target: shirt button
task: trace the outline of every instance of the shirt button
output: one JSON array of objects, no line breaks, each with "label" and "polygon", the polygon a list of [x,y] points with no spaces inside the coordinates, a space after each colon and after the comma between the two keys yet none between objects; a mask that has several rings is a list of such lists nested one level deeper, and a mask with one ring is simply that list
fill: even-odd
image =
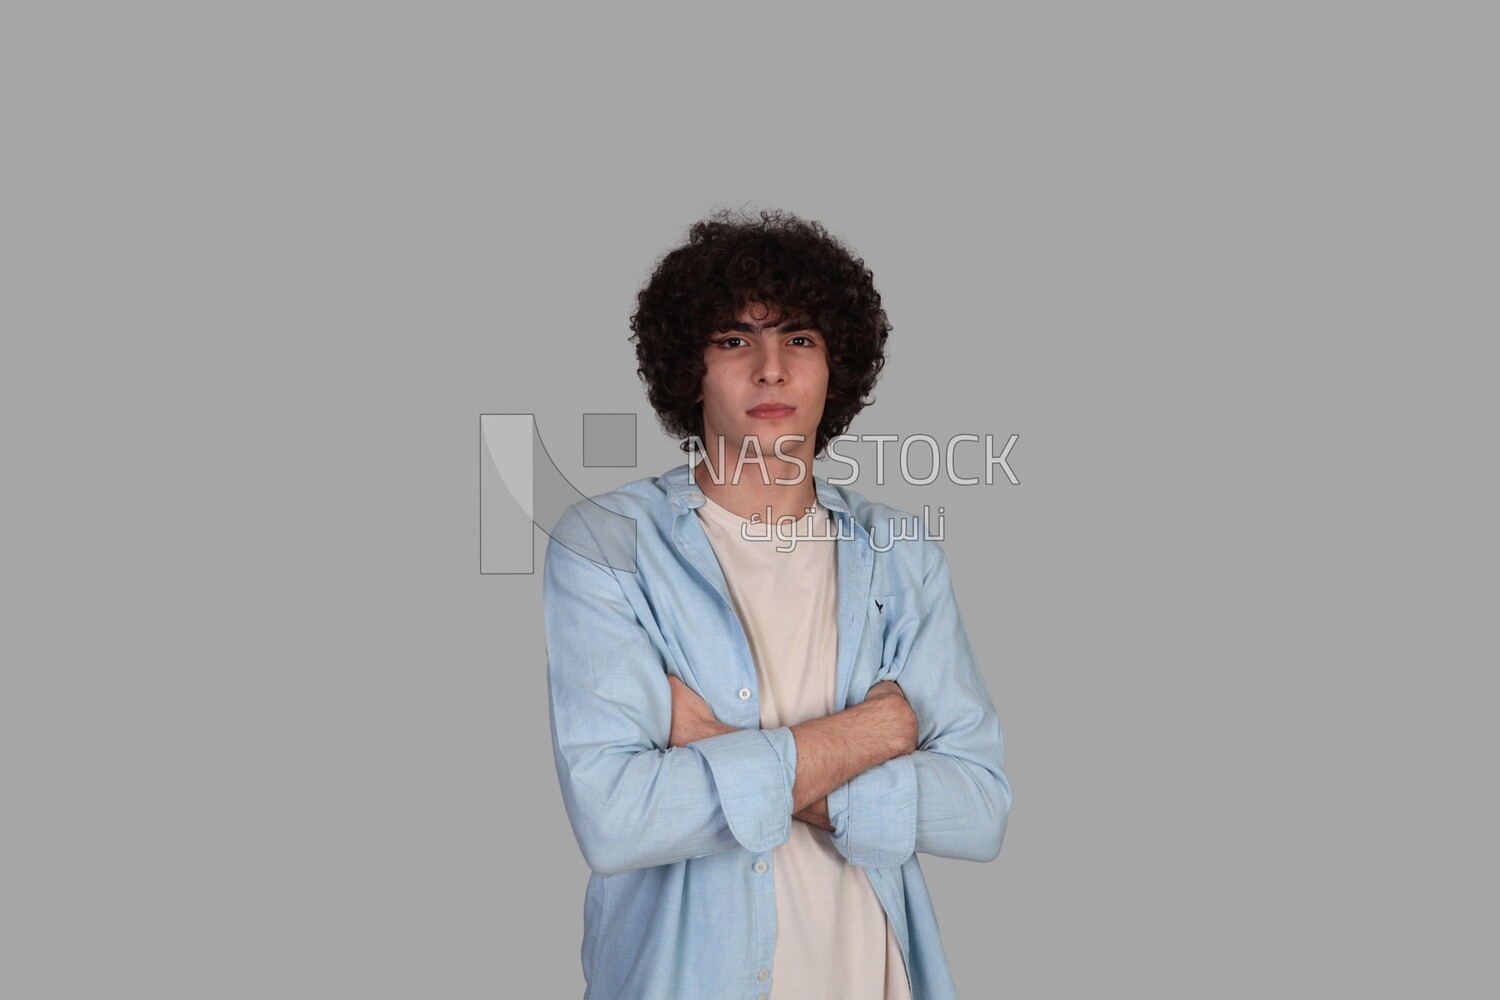
[{"label": "shirt button", "polygon": [[761,860],[757,860],[753,866],[754,870],[757,874],[763,874],[767,871],[768,867],[765,861]]},{"label": "shirt button", "polygon": [[703,496],[699,493],[695,493],[690,494],[690,498],[694,501],[699,501],[703,499]]},{"label": "shirt button", "polygon": [[757,999],[758,1000],[768,1000],[768,999],[765,994],[760,994]]},{"label": "shirt button", "polygon": [[747,688],[742,688],[738,693],[740,700],[748,700],[751,696],[751,691]]},{"label": "shirt button", "polygon": [[769,977],[770,973],[768,969],[761,968],[758,974],[759,981],[766,981]]}]

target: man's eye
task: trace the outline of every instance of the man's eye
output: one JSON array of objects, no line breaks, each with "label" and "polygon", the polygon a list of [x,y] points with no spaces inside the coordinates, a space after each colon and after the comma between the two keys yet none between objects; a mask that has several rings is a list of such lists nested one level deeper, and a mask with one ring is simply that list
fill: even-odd
[{"label": "man's eye", "polygon": [[717,346],[723,347],[731,342],[742,342],[742,338],[738,337],[726,337],[715,342]]},{"label": "man's eye", "polygon": [[806,342],[808,346],[816,346],[816,342],[811,338],[803,335],[799,335],[793,338],[794,340],[798,340]]}]

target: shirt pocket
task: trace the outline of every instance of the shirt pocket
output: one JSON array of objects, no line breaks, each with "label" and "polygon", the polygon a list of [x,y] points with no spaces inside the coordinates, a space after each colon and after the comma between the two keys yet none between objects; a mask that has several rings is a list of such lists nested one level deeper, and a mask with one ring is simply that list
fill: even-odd
[{"label": "shirt pocket", "polygon": [[880,659],[872,684],[887,679],[898,681],[919,625],[920,591],[915,588],[908,588],[871,598],[867,627],[879,636]]}]

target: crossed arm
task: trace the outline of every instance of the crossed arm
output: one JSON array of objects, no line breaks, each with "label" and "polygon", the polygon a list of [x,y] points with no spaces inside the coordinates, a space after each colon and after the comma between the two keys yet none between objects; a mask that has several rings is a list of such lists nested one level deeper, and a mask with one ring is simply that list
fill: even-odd
[{"label": "crossed arm", "polygon": [[[827,794],[865,771],[892,758],[914,752],[917,746],[917,721],[897,682],[886,680],[873,686],[862,703],[838,713],[790,726],[796,745],[796,775],[792,793],[794,818],[831,832]],[[669,676],[672,715],[670,746],[684,747],[699,740],[736,732],[736,728],[719,721],[703,698],[675,676]]]},{"label": "crossed arm", "polygon": [[[679,692],[651,610],[604,565],[586,556],[576,508],[569,508],[550,543],[543,576],[552,744],[565,806],[585,861],[602,876],[738,849],[759,853],[786,842],[793,817],[831,830],[834,846],[852,865],[899,866],[915,852],[986,862],[998,853],[1011,801],[998,721],[957,612],[945,559],[935,541],[925,546],[920,582],[903,593],[908,611],[887,637],[885,676],[858,706],[792,727],[735,730],[718,722],[706,705]],[[580,551],[558,542],[564,531]]]}]

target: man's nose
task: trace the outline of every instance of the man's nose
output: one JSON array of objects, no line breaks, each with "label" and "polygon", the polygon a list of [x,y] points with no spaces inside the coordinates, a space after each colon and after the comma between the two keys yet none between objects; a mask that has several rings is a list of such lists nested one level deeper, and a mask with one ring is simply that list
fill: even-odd
[{"label": "man's nose", "polygon": [[785,382],[785,366],[778,349],[774,346],[760,352],[758,360],[758,381],[762,383]]}]

